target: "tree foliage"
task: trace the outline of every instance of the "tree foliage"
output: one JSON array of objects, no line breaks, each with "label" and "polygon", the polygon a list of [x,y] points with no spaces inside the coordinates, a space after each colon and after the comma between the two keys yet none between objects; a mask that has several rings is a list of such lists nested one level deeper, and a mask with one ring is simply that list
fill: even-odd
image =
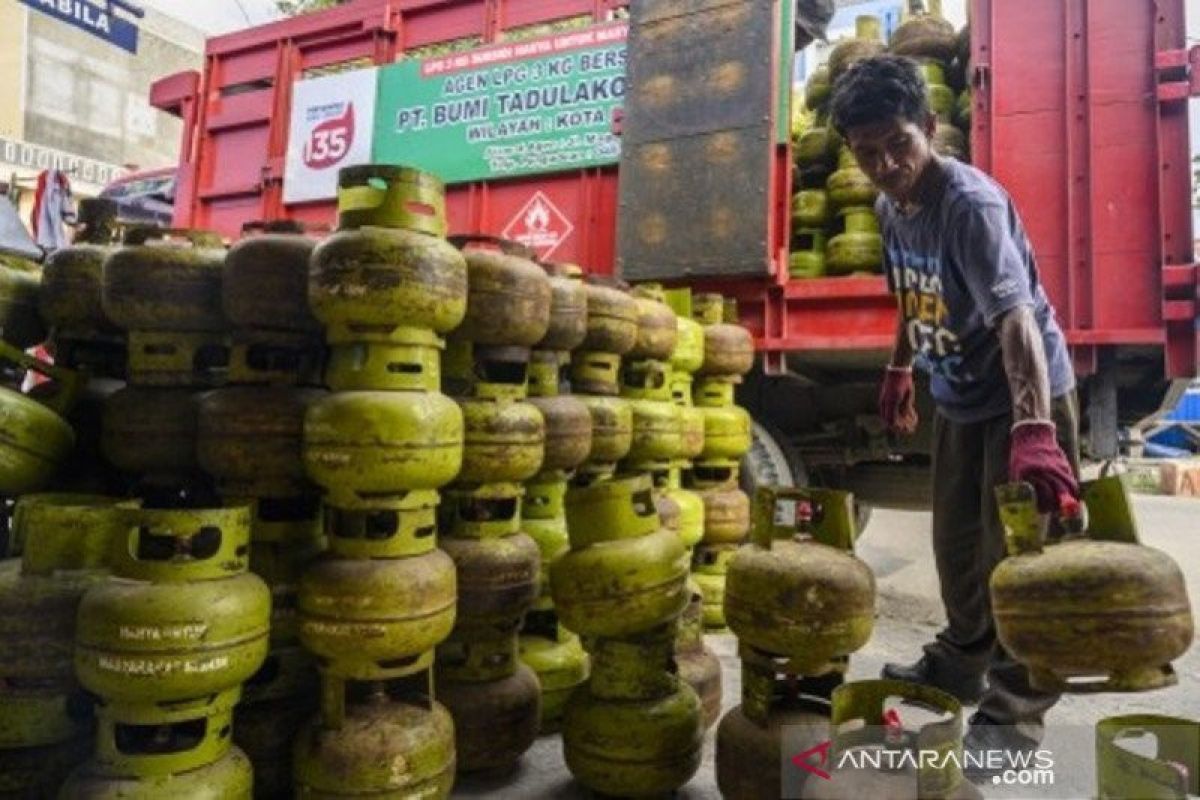
[{"label": "tree foliage", "polygon": [[290,16],[321,10],[343,4],[349,0],[276,0],[275,4],[280,13]]}]

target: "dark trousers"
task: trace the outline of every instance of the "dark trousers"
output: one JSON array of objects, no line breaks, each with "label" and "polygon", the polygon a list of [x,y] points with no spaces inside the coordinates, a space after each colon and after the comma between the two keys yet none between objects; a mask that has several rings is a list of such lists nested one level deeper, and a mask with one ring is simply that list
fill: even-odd
[{"label": "dark trousers", "polygon": [[[963,424],[950,421],[938,413],[934,422],[933,478],[933,548],[948,624],[925,649],[939,671],[978,676],[986,671],[987,687],[979,706],[980,712],[999,724],[1012,725],[1029,738],[1041,740],[1043,715],[1058,699],[1058,695],[1035,690],[1029,685],[1028,670],[1014,660],[997,640],[988,584],[993,569],[1006,556],[1004,535],[993,490],[995,486],[1008,480],[1011,414],[976,423]],[[1079,474],[1078,402],[1073,392],[1052,401],[1058,441]]]}]

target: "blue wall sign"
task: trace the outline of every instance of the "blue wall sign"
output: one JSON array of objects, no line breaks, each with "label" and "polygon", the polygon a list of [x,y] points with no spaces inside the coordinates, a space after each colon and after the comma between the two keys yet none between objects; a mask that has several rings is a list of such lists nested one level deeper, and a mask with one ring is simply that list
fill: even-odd
[{"label": "blue wall sign", "polygon": [[25,5],[68,23],[131,53],[137,52],[139,30],[136,23],[127,17],[141,18],[145,15],[143,9],[124,0],[21,0]]}]

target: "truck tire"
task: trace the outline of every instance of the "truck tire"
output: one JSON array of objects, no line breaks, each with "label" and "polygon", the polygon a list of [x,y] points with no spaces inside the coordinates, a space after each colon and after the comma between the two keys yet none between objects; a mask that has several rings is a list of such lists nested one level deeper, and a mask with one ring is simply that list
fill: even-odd
[{"label": "truck tire", "polygon": [[752,499],[759,486],[802,486],[807,484],[807,476],[802,463],[796,451],[779,430],[769,423],[753,420],[751,431],[751,448],[743,458],[740,474],[740,486]]}]

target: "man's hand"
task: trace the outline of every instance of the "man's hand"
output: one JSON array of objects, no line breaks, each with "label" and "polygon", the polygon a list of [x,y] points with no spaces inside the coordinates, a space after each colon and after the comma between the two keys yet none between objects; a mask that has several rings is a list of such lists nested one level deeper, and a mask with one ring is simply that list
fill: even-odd
[{"label": "man's hand", "polygon": [[1080,492],[1079,486],[1068,458],[1057,442],[1055,423],[1047,420],[1021,421],[1014,425],[1011,432],[1011,445],[1009,461],[1009,481],[1025,481],[1032,485],[1037,497],[1038,510],[1044,513],[1058,513],[1064,495],[1078,499]]},{"label": "man's hand", "polygon": [[917,429],[918,417],[915,404],[915,391],[911,367],[898,367],[889,365],[886,370],[879,398],[879,413],[888,432],[910,435]]}]

